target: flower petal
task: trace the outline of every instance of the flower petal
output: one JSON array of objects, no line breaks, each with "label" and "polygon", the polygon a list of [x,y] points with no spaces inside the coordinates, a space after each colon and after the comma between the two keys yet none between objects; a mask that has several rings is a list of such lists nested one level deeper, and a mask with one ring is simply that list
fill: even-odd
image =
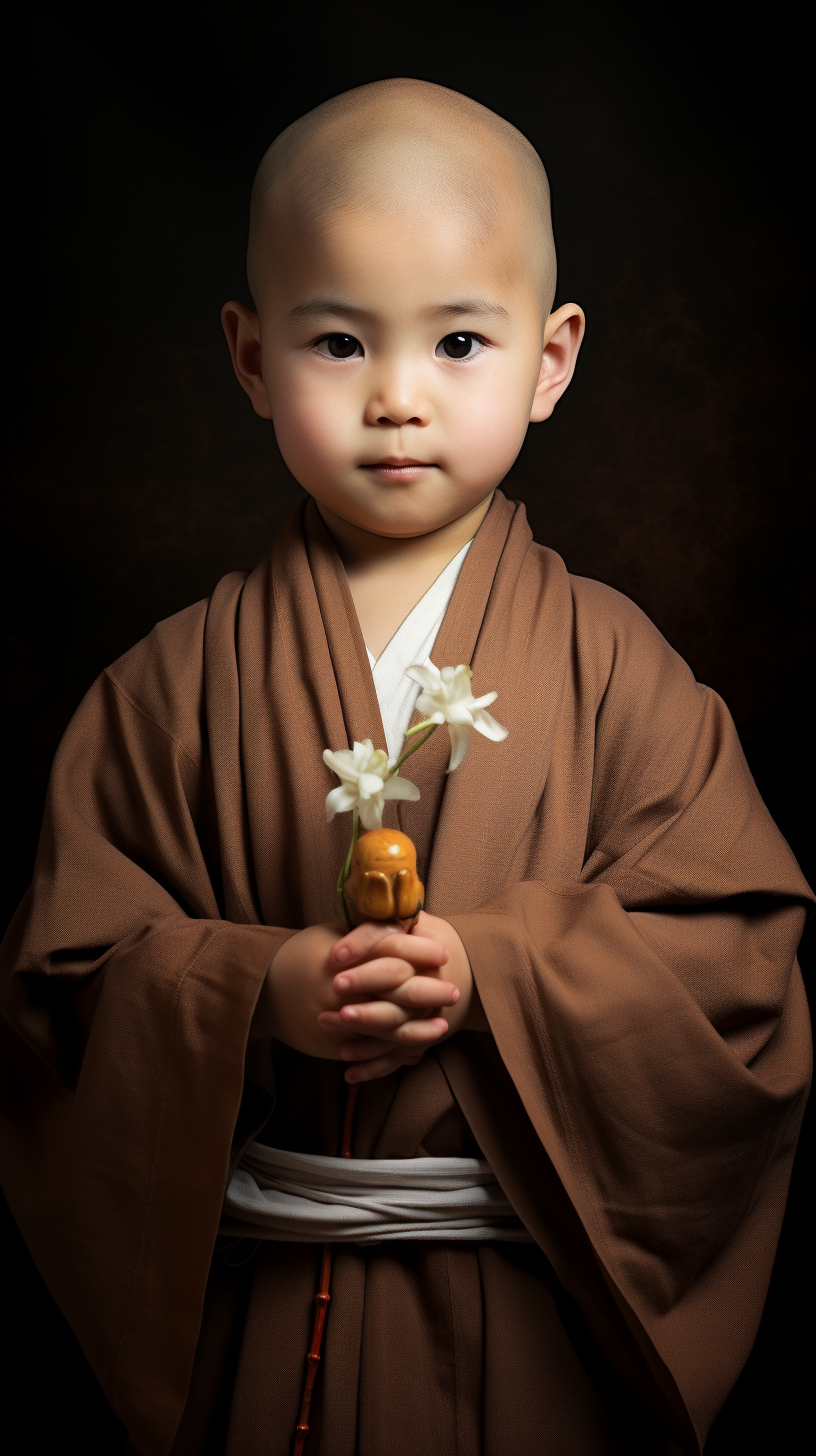
[{"label": "flower petal", "polygon": [[498,722],[488,713],[482,709],[477,709],[473,715],[473,726],[484,736],[494,742],[504,741],[509,735],[509,730]]},{"label": "flower petal", "polygon": [[432,691],[439,688],[441,683],[441,674],[434,664],[430,662],[426,664],[415,664],[408,667],[404,674],[426,689]]},{"label": "flower petal", "polygon": [[446,721],[450,724],[457,724],[469,727],[473,726],[473,721],[470,710],[470,701],[459,701],[450,703],[447,708],[445,716]]},{"label": "flower petal", "polygon": [[357,775],[353,760],[354,756],[351,750],[345,749],[333,752],[327,749],[323,754],[323,760],[332,771],[345,782],[356,782]]},{"label": "flower petal", "polygon": [[375,796],[383,791],[384,782],[383,777],[377,774],[365,772],[361,772],[359,776],[358,783],[359,792],[361,799],[368,799]]},{"label": "flower petal", "polygon": [[449,724],[449,731],[451,742],[451,758],[446,772],[449,773],[455,770],[463,760],[468,746],[470,727],[454,724]]},{"label": "flower petal", "polygon": [[366,830],[378,829],[382,827],[383,795],[377,795],[362,801],[359,808],[361,826]]},{"label": "flower petal", "polygon": [[445,722],[446,700],[442,699],[437,695],[427,691],[421,693],[417,699],[415,706],[421,717],[431,718],[438,723]]},{"label": "flower petal", "polygon": [[415,801],[420,798],[420,790],[414,783],[398,776],[388,778],[384,786],[383,793],[384,799],[398,799]]},{"label": "flower petal", "polygon": [[329,793],[326,799],[326,808],[327,822],[331,822],[337,812],[346,812],[355,808],[358,800],[358,794],[347,785],[342,784]]}]

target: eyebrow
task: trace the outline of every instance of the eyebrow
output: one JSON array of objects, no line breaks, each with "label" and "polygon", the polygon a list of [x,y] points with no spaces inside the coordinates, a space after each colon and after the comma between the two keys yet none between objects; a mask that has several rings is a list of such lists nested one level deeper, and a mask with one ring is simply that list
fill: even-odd
[{"label": "eyebrow", "polygon": [[506,319],[510,317],[508,310],[494,301],[484,297],[469,297],[438,305],[426,311],[425,316],[429,318],[440,318],[453,317],[459,315],[473,315]]},{"label": "eyebrow", "polygon": [[[433,306],[423,311],[422,317],[431,320],[467,315],[484,317],[509,318],[508,310],[501,305],[487,298],[472,296]],[[355,318],[363,320],[373,317],[371,311],[356,307],[338,298],[319,296],[295,306],[290,312],[290,318],[306,318],[330,315],[342,318]]]}]

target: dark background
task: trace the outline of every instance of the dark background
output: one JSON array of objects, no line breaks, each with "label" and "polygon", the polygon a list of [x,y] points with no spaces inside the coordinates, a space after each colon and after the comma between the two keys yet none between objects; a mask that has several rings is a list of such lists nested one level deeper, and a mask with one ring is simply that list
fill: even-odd
[{"label": "dark background", "polygon": [[[517,7],[316,5],[298,20],[268,4],[112,9],[108,21],[74,4],[30,6],[12,22],[10,76],[17,94],[6,136],[7,234],[15,248],[6,294],[11,483],[4,563],[6,841],[14,847],[2,884],[6,922],[29,882],[50,759],[68,719],[97,673],[164,617],[206,595],[225,571],[255,565],[301,492],[277,454],[271,427],[256,417],[233,377],[218,317],[227,297],[249,300],[243,265],[249,188],[260,155],[282,127],[331,95],[385,75],[416,75],[464,91],[514,122],[540,151],[551,179],[561,301],[576,300],[587,310],[587,333],[575,380],[550,423],[534,427],[503,489],[526,503],[536,537],[562,553],[570,570],[606,581],[633,598],[733,712],[759,790],[812,882],[814,878],[807,803],[814,728],[807,591],[813,547],[805,526],[807,457],[804,427],[812,333],[805,260],[804,39],[784,5],[763,26],[736,9],[539,4],[532,25]],[[9,1393],[27,1419],[27,1451],[60,1449],[71,1431],[91,1456],[125,1449],[92,1375],[7,1214],[3,1240],[13,1289],[4,1320],[15,1336]],[[804,1186],[812,1136],[806,1123],[765,1315],[754,1351],[707,1444],[707,1456],[793,1450],[809,1382],[799,1335],[809,1219]]]}]

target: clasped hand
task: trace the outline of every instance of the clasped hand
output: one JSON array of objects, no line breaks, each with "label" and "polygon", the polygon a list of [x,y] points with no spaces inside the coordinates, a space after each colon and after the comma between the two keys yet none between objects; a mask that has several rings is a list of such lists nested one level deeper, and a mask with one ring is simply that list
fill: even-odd
[{"label": "clasped hand", "polygon": [[354,1062],[344,1075],[348,1083],[383,1077],[403,1065],[416,1065],[427,1048],[466,1025],[471,1029],[482,1029],[483,1014],[478,1006],[468,958],[458,933],[445,921],[421,912],[417,924],[407,935],[393,925],[368,921],[346,934],[340,922],[310,927],[287,940],[272,961],[253,1021],[251,1036],[270,1035],[311,1056]]}]

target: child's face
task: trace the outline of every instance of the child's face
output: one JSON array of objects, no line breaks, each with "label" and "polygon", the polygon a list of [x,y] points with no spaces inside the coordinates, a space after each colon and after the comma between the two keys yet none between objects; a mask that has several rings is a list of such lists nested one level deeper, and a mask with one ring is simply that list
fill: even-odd
[{"label": "child's face", "polygon": [[536,406],[546,334],[540,304],[524,263],[524,238],[511,210],[503,234],[474,241],[460,213],[449,204],[427,202],[410,213],[337,209],[324,219],[319,240],[281,250],[260,310],[261,375],[281,454],[296,480],[324,507],[347,522],[377,534],[397,537],[421,535],[454,521],[483,501],[506,474],[519,452],[530,418],[544,418],[553,407]]}]

